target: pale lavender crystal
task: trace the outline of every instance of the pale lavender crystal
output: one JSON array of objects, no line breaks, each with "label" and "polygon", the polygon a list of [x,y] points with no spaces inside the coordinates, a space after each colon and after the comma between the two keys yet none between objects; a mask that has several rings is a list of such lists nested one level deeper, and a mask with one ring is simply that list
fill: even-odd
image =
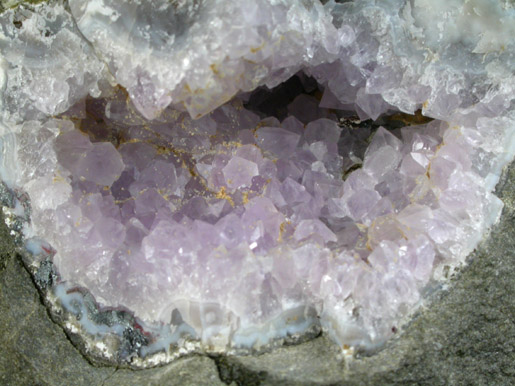
[{"label": "pale lavender crystal", "polygon": [[120,155],[111,143],[95,143],[84,155],[77,163],[76,168],[76,173],[75,177],[96,183],[96,184],[110,186],[113,182],[119,178],[124,168],[124,164]]},{"label": "pale lavender crystal", "polygon": [[229,188],[234,189],[245,187],[250,187],[253,177],[258,175],[258,168],[256,163],[240,157],[236,156],[232,158],[222,170],[226,183]]},{"label": "pale lavender crystal", "polygon": [[356,102],[357,110],[358,114],[361,119],[371,119],[376,120],[379,116],[387,111],[389,107],[380,94],[368,94],[363,87],[357,92]]},{"label": "pale lavender crystal", "polygon": [[[101,309],[128,310],[150,339],[139,355],[157,353],[154,364],[198,348],[215,353],[260,347],[281,339],[321,329],[341,346],[377,347],[394,332],[423,300],[424,289],[460,265],[499,216],[502,204],[492,193],[503,167],[515,154],[513,101],[515,96],[513,10],[492,4],[485,13],[486,0],[476,0],[479,11],[469,26],[466,6],[447,2],[363,1],[342,3],[256,0],[200,2],[141,1],[128,4],[117,0],[69,1],[69,9],[54,3],[7,11],[0,16],[0,178],[11,189],[30,198],[30,219],[21,230],[37,266],[42,259],[50,258],[61,278],[48,300],[74,314],[65,323],[76,331],[86,332],[102,342],[90,349],[112,358],[110,338],[124,335],[118,324],[99,327],[87,319],[87,312],[75,312],[83,298],[75,289],[87,290]],[[26,206],[19,202],[3,212],[28,220]]]},{"label": "pale lavender crystal", "polygon": [[305,186],[302,185],[291,178],[287,177],[281,186],[280,191],[282,196],[289,205],[293,206],[302,203],[308,202],[311,196],[306,190]]},{"label": "pale lavender crystal", "polygon": [[250,249],[253,250],[259,247],[259,250],[265,251],[279,242],[281,225],[285,220],[284,215],[277,210],[272,201],[264,197],[256,197],[245,205],[245,210],[242,216],[243,227]]},{"label": "pale lavender crystal", "polygon": [[304,240],[309,237],[320,238],[322,245],[330,241],[335,242],[337,241],[335,234],[324,224],[319,220],[311,220],[307,219],[305,220],[301,220],[296,227],[293,237],[298,241]]},{"label": "pale lavender crystal", "polygon": [[61,134],[55,141],[55,152],[60,162],[69,170],[73,173],[77,173],[79,163],[92,148],[93,146],[88,137],[79,131],[75,130]]},{"label": "pale lavender crystal", "polygon": [[281,128],[267,127],[262,127],[256,133],[256,142],[264,151],[268,151],[277,158],[286,158],[295,151],[300,138],[300,135],[293,133],[292,132]]},{"label": "pale lavender crystal", "polygon": [[347,202],[348,209],[350,214],[354,220],[358,221],[364,218],[364,217],[376,204],[379,200],[380,196],[377,192],[372,190],[365,189],[356,192],[350,196]]},{"label": "pale lavender crystal", "polygon": [[378,179],[385,175],[389,172],[397,168],[398,165],[402,158],[401,154],[393,148],[389,146],[385,146],[370,154],[365,159],[365,161],[362,168],[372,176]]},{"label": "pale lavender crystal", "polygon": [[216,223],[215,236],[218,232],[219,237],[224,245],[229,249],[231,249],[239,245],[242,241],[244,237],[244,229],[242,223],[240,219],[237,215],[233,214],[229,214],[221,219]]},{"label": "pale lavender crystal", "polygon": [[[332,56],[339,52],[336,29],[331,22],[331,17],[319,3],[306,4],[291,0],[278,4],[261,1],[248,0],[235,2],[220,0],[209,4],[201,2],[173,4],[165,0],[143,2],[129,6],[113,0],[104,0],[101,6],[93,6],[94,2],[70,1],[70,8],[83,35],[96,46],[98,52],[110,66],[120,84],[127,88],[135,104],[145,117],[154,118],[171,103],[178,105],[183,104],[193,117],[205,114],[234,96],[239,90],[250,91],[263,82],[272,87],[284,81],[300,69],[303,63],[321,63],[322,55],[303,55],[306,49]],[[143,28],[137,28],[124,22],[126,18],[143,23],[160,18],[156,15],[166,15],[166,22],[154,23],[150,34]],[[193,56],[189,48],[190,43],[200,48]],[[205,18],[219,21],[215,23],[201,23]],[[290,15],[295,15],[296,23],[288,23]]]}]

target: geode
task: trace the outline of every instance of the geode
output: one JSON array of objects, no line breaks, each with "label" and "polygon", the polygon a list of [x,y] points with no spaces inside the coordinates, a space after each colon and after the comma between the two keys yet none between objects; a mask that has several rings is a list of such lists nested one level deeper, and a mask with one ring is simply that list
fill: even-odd
[{"label": "geode", "polygon": [[497,1],[439,2],[393,0],[348,2],[298,0],[169,0],[126,2],[115,0],[69,0],[14,7],[0,15],[0,129],[2,194],[5,218],[26,252],[25,260],[54,317],[95,357],[146,367],[195,351],[211,353],[252,352],[323,331],[342,347],[376,348],[393,335],[423,301],[425,293],[439,286],[464,260],[499,217],[503,204],[492,193],[502,169],[515,155],[515,43],[515,9]]}]

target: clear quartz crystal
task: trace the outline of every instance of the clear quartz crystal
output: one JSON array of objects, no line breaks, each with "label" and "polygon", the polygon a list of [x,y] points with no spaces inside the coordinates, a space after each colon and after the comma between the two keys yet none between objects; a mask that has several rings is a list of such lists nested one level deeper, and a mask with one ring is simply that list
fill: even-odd
[{"label": "clear quartz crystal", "polygon": [[[394,1],[388,2],[249,1],[167,1],[69,0],[69,8],[46,4],[9,10],[0,15],[0,111],[1,179],[11,188],[28,194],[31,205],[30,220],[22,230],[29,249],[36,255],[48,250],[61,279],[54,292],[66,309],[75,297],[62,289],[85,288],[101,308],[127,308],[154,336],[142,355],[170,347],[186,347],[182,337],[186,332],[206,350],[224,351],[262,346],[289,335],[302,334],[318,323],[337,344],[373,348],[384,342],[421,302],[421,291],[461,264],[499,216],[503,204],[491,193],[503,168],[514,156],[515,47],[512,40],[515,11],[492,0],[461,2]],[[354,115],[366,121],[417,113],[433,119],[394,128],[357,128],[337,119]],[[267,116],[257,107],[260,95],[295,75],[302,91],[268,103],[283,115]],[[81,313],[81,323],[88,332],[101,331]],[[121,334],[111,325],[110,334]]]}]

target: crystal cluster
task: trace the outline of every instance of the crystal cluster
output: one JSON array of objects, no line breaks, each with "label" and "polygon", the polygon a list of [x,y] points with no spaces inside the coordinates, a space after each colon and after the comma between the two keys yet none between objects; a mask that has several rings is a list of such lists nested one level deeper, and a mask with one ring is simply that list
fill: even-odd
[{"label": "crystal cluster", "polygon": [[[81,287],[93,295],[100,308],[128,308],[146,327],[161,326],[151,341],[180,345],[179,332],[185,331],[209,350],[257,347],[319,325],[340,345],[374,347],[385,341],[421,301],[421,292],[461,264],[500,214],[502,203],[492,193],[503,166],[514,157],[515,46],[511,39],[515,15],[510,6],[487,0],[459,3],[415,1],[361,2],[277,1],[142,1],[129,4],[115,0],[68,1],[66,7],[60,4],[19,7],[0,15],[1,89],[1,178],[8,186],[31,197],[30,222],[22,229],[30,251],[50,253],[62,281],[55,292],[66,307],[71,289]],[[379,122],[390,116],[404,123],[395,127],[352,125],[351,117]],[[447,15],[441,23],[426,17],[427,10]],[[294,83],[299,91],[287,94]]]}]

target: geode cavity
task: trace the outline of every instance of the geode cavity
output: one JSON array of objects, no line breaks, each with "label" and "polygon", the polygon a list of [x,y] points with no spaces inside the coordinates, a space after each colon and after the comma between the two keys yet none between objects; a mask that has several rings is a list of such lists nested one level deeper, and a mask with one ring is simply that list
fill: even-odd
[{"label": "geode cavity", "polygon": [[[514,43],[509,37],[515,21],[514,9],[493,1],[477,0],[459,4],[428,4],[424,1],[354,2],[279,0],[153,1],[73,0],[31,6],[21,5],[0,15],[0,108],[1,180],[16,199],[3,210],[18,225],[36,280],[51,307],[72,334],[87,336],[85,347],[105,358],[151,365],[191,351],[228,352],[264,347],[323,329],[338,345],[372,348],[384,342],[422,301],[420,293],[458,267],[500,215],[502,204],[492,193],[502,167],[514,157]],[[451,21],[439,23],[437,19],[445,13]],[[436,12],[432,21],[425,12]]]}]

